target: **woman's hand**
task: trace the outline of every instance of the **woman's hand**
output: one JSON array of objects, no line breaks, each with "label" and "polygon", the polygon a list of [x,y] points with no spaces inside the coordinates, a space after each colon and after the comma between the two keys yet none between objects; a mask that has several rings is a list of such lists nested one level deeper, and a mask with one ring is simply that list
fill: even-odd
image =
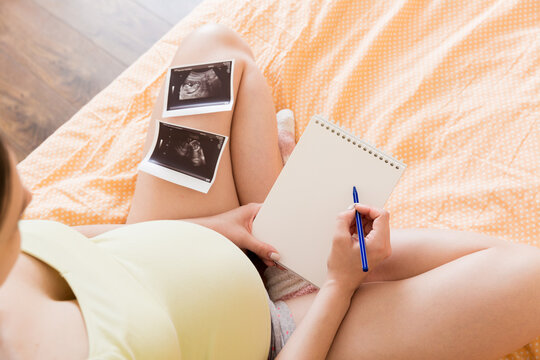
[{"label": "woman's hand", "polygon": [[363,205],[355,204],[355,209],[344,211],[337,216],[336,225],[331,251],[327,263],[328,269],[327,282],[333,282],[349,290],[353,291],[357,289],[365,279],[368,273],[363,271],[355,219],[355,210],[359,212],[362,218],[362,224],[364,229],[366,250],[370,271],[374,269],[381,261],[390,256],[391,252],[389,218],[389,213],[385,210],[373,208]]},{"label": "woman's hand", "polygon": [[252,225],[254,219],[262,205],[261,203],[250,203],[229,211],[216,215],[210,217],[211,221],[211,228],[223,235],[244,251],[249,250],[256,254],[267,266],[275,266],[274,260],[280,260],[277,258],[271,259],[271,253],[278,253],[276,249],[272,246],[256,239],[252,234]]}]

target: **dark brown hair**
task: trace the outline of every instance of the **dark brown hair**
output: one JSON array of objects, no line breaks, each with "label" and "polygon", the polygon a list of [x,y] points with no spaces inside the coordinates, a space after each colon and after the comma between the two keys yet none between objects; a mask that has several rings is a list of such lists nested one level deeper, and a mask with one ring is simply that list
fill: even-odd
[{"label": "dark brown hair", "polygon": [[1,226],[5,217],[5,211],[8,206],[10,194],[10,189],[11,169],[10,158],[9,154],[8,149],[4,140],[0,133],[0,226]]}]

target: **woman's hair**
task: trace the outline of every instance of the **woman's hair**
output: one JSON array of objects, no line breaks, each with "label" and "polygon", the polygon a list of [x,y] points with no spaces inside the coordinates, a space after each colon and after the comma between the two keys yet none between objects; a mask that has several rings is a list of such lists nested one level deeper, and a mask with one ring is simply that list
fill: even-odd
[{"label": "woman's hair", "polygon": [[0,134],[0,226],[1,226],[5,217],[5,211],[8,206],[10,194],[10,190],[11,168],[10,159],[8,149],[4,140]]}]

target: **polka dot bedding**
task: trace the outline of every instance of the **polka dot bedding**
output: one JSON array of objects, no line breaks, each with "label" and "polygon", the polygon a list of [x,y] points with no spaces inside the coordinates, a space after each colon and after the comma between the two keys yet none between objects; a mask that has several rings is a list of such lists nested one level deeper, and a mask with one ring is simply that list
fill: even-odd
[{"label": "polka dot bedding", "polygon": [[[73,225],[124,222],[129,209],[151,110],[171,60],[181,40],[191,31],[208,22],[222,23],[237,31],[249,44],[272,90],[277,109],[290,108],[295,112],[297,141],[311,117],[317,113],[324,114],[369,142],[402,160],[409,166],[385,207],[392,213],[392,227],[447,228],[480,232],[516,242],[539,246],[540,185],[540,3],[536,0],[352,1],[240,0],[206,0],[17,166],[23,179],[34,194],[34,199],[25,216],[29,219],[50,219]],[[540,337],[505,358],[506,359],[540,359]]]}]

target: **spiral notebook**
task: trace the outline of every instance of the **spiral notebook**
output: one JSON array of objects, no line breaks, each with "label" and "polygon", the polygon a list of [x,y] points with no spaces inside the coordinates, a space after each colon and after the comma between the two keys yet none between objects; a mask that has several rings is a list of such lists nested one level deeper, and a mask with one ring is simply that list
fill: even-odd
[{"label": "spiral notebook", "polygon": [[258,239],[272,245],[278,250],[281,256],[280,265],[294,272],[317,287],[321,287],[326,280],[327,270],[327,259],[330,252],[337,214],[345,210],[353,202],[352,189],[356,186],[360,203],[382,208],[405,170],[405,164],[353,135],[319,115],[315,115],[309,122],[288,161],[282,170],[253,222],[252,233]]}]

